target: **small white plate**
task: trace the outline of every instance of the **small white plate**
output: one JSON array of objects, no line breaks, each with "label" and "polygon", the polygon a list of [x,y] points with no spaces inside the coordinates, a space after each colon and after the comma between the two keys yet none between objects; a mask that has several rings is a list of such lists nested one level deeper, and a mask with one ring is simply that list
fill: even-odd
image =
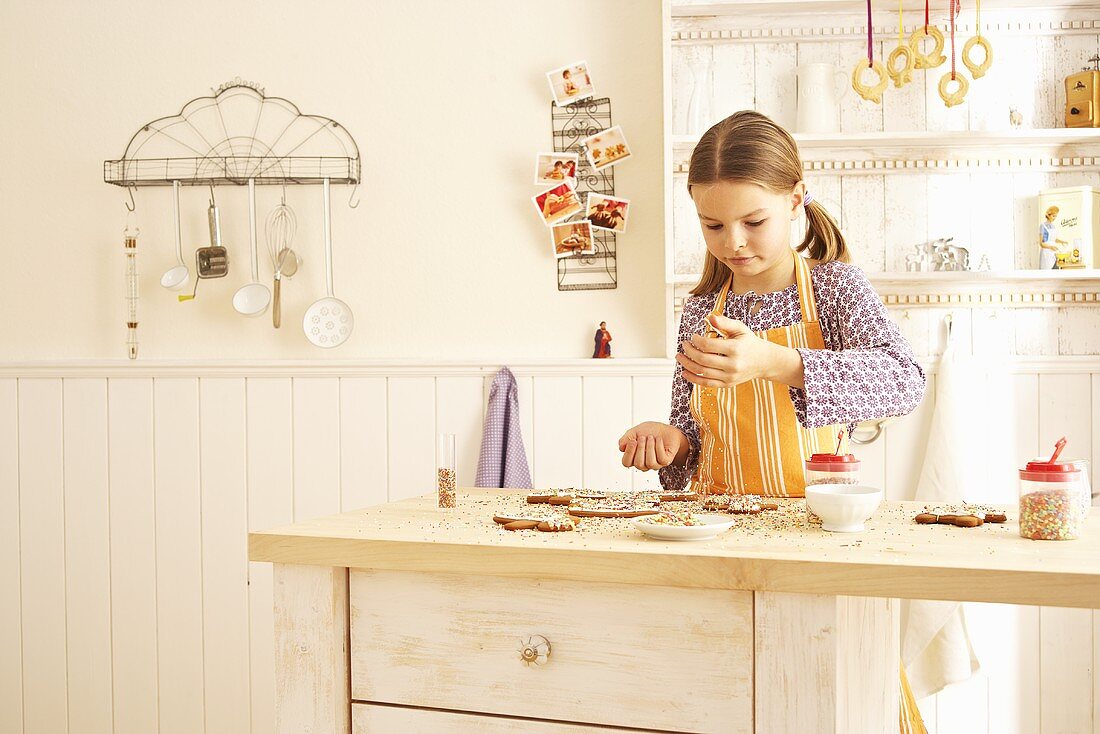
[{"label": "small white plate", "polygon": [[695,519],[702,521],[705,524],[692,526],[680,526],[659,524],[646,521],[646,517],[632,519],[632,525],[641,532],[651,538],[659,540],[686,541],[711,539],[734,526],[736,520],[728,516],[716,515],[694,515]]}]

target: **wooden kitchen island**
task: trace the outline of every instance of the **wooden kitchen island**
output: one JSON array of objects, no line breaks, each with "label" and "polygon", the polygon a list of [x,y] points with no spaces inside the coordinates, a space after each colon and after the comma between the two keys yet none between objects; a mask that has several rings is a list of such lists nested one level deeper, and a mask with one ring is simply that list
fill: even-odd
[{"label": "wooden kitchen island", "polygon": [[1100,515],[1093,511],[1082,540],[1040,543],[1019,538],[1015,508],[1007,508],[1010,522],[970,529],[913,524],[920,503],[884,503],[862,534],[834,534],[806,524],[801,500],[786,501],[775,517],[749,516],[714,540],[686,543],[659,542],[642,537],[626,520],[583,521],[575,532],[505,531],[491,519],[502,511],[565,511],[525,505],[526,491],[459,489],[459,510],[439,511],[431,495],[249,534],[250,560],[274,563],[277,718],[279,732],[585,732],[641,730],[707,732],[896,732],[898,719],[899,597],[1091,608],[1100,608]]}]

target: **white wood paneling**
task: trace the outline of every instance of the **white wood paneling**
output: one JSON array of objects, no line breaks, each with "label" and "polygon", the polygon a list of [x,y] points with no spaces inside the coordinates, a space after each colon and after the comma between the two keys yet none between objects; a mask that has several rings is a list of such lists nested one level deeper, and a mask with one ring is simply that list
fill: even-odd
[{"label": "white wood paneling", "polygon": [[618,452],[618,441],[623,432],[632,425],[632,399],[631,377],[584,377],[582,385],[583,394],[581,400],[582,410],[583,460],[583,487],[604,487],[618,491],[629,490],[632,485],[632,472],[621,465],[621,456]]},{"label": "white wood paneling", "polygon": [[1040,611],[1040,729],[1044,732],[1092,732],[1093,726],[1093,611],[1089,610],[1042,607]]},{"label": "white wood paneling", "polygon": [[424,494],[434,491],[436,466],[435,394],[434,377],[393,377],[388,379],[388,437],[389,497],[391,501]]},{"label": "white wood paneling", "polygon": [[[338,469],[327,482],[330,512],[383,500],[391,456],[401,457],[407,477],[424,467],[430,492],[436,421],[457,420],[471,449],[479,444],[485,381],[492,373],[437,367],[437,375],[359,374],[224,376],[168,369],[136,378],[113,378],[90,366],[85,377],[77,367],[62,379],[11,378],[0,380],[0,540],[11,548],[0,574],[21,592],[0,599],[0,644],[13,653],[0,658],[0,699],[15,705],[0,711],[0,731],[31,731],[32,716],[80,731],[272,731],[274,724],[272,577],[268,564],[248,565],[244,547],[245,530],[291,522],[296,493],[315,485],[294,486],[296,450],[311,456],[317,449],[294,445],[318,421],[314,397],[321,395]],[[931,731],[1038,731],[1095,716],[1093,614],[1073,620],[1067,632],[1056,611],[1015,607],[967,605],[971,634],[983,668],[980,678],[921,702]],[[613,439],[641,420],[667,420],[672,362],[628,368],[625,361],[607,374],[584,362],[569,373],[532,365],[516,369],[527,448],[538,448],[537,485],[611,484],[620,470],[637,488],[657,486],[657,474],[623,471]],[[1014,368],[1011,393],[1016,409],[1014,453],[1022,460],[1044,453],[1063,432],[1075,457],[1100,457],[1100,411],[1091,407],[1100,393],[1100,368],[1093,362],[1062,357]],[[884,486],[892,499],[909,496],[920,468],[933,402],[929,396],[916,414],[889,425],[882,440],[856,450],[864,460],[864,480]],[[25,568],[42,550],[60,570],[45,586]],[[1041,701],[1072,685],[1073,712],[1053,713]],[[19,521],[29,513],[46,534],[29,537]],[[1051,661],[1068,648],[1074,649],[1061,672]],[[41,609],[47,593],[61,599],[59,610]],[[930,342],[935,317],[919,322]],[[53,491],[28,498],[25,492],[53,486]],[[296,395],[292,383],[316,379]],[[54,455],[53,469],[38,459]]]},{"label": "white wood paneling", "polygon": [[244,732],[250,729],[249,647],[247,569],[247,454],[245,380],[238,378],[202,378],[200,382],[200,454],[202,518],[203,644],[205,719],[206,731]]},{"label": "white wood paneling", "polygon": [[68,732],[67,706],[63,705],[67,690],[65,571],[65,524],[63,458],[63,425],[62,382],[54,379],[32,379],[19,381],[19,480],[20,490],[21,574],[24,726],[27,731]]},{"label": "white wood paneling", "polygon": [[23,728],[22,620],[20,502],[18,380],[4,378],[0,383],[0,587],[8,591],[0,595],[0,731],[21,732]]},{"label": "white wood paneling", "polygon": [[200,494],[199,409],[199,380],[192,378],[165,378],[153,380],[154,417],[154,459],[157,590],[157,616],[160,734],[194,732],[203,728],[203,707],[195,707],[195,701],[204,701],[203,608],[203,506]]},{"label": "white wood paneling", "polygon": [[[247,480],[248,530],[275,527],[293,522],[293,442],[292,387],[290,378],[249,378],[246,382]],[[275,730],[274,626],[273,609],[273,569],[270,563],[249,563],[248,579],[249,629],[249,669],[251,724],[253,734],[264,734]],[[344,452],[343,468],[362,452]]]},{"label": "white wood paneling", "polygon": [[116,734],[141,734],[158,730],[157,602],[155,493],[154,489],[153,400],[152,380],[141,378],[113,378],[108,381],[108,447],[111,559],[111,602],[114,721]]},{"label": "white wood paneling", "polygon": [[65,580],[68,706],[68,716],[73,729],[92,734],[109,734],[113,732],[110,599],[110,547],[108,505],[109,483],[107,461],[107,383],[103,378],[63,380],[65,509]]},{"label": "white wood paneling", "polygon": [[536,407],[534,434],[535,460],[532,480],[537,487],[576,487],[582,485],[584,474],[582,457],[584,442],[581,397],[581,377],[539,377],[534,381],[533,400]]},{"label": "white wood paneling", "polygon": [[386,379],[382,377],[342,378],[340,382],[340,433],[341,505],[344,510],[348,510],[385,503],[388,495],[388,461],[387,392]]},{"label": "white wood paneling", "polygon": [[484,414],[484,379],[477,377],[441,377],[436,379],[436,417],[437,433],[453,433],[456,437],[456,477],[458,486],[472,486],[475,480],[482,436],[482,426]]},{"label": "white wood paneling", "polygon": [[339,380],[335,378],[295,378],[292,382],[294,430],[293,438],[294,514],[296,521],[337,513],[340,509],[340,459]]},{"label": "white wood paneling", "polygon": [[[988,731],[992,734],[1003,732],[1040,732],[1039,697],[1034,693],[1040,690],[1039,641],[1039,607],[975,603],[968,603],[964,605],[969,634],[982,667],[978,675],[987,680],[988,704],[984,711],[988,717]],[[980,701],[970,701],[963,704],[975,709]],[[950,711],[949,704],[945,700],[945,710]]]}]

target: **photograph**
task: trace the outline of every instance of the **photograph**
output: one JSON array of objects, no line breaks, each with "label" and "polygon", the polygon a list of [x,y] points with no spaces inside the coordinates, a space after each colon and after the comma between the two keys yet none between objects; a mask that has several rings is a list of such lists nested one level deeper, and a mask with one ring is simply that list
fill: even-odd
[{"label": "photograph", "polygon": [[532,197],[535,206],[544,222],[548,226],[567,218],[578,212],[582,211],[582,206],[571,182],[567,181],[557,186]]},{"label": "photograph", "polygon": [[582,61],[571,64],[547,73],[547,78],[550,84],[554,101],[561,107],[594,96],[594,89],[589,72],[587,62]]},{"label": "photograph", "polygon": [[561,223],[551,227],[551,236],[555,257],[560,258],[578,254],[590,254],[595,252],[595,243],[591,223],[585,220]]},{"label": "photograph", "polygon": [[536,160],[535,185],[553,185],[569,179],[575,186],[577,168],[579,164],[579,153],[537,153]]},{"label": "photograph", "polygon": [[624,233],[626,229],[630,200],[593,193],[589,193],[587,197],[585,218],[591,223],[594,228],[620,233]]},{"label": "photograph", "polygon": [[622,130],[621,126],[615,126],[587,138],[582,141],[588,159],[592,166],[597,170],[610,166],[629,157],[631,153]]}]

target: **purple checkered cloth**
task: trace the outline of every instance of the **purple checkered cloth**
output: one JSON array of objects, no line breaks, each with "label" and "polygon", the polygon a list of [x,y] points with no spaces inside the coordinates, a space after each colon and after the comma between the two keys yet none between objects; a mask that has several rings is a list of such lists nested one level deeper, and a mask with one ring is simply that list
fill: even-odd
[{"label": "purple checkered cloth", "polygon": [[521,432],[517,385],[513,373],[504,366],[496,375],[491,386],[487,410],[483,427],[483,436],[475,483],[476,487],[523,488],[533,488]]}]

